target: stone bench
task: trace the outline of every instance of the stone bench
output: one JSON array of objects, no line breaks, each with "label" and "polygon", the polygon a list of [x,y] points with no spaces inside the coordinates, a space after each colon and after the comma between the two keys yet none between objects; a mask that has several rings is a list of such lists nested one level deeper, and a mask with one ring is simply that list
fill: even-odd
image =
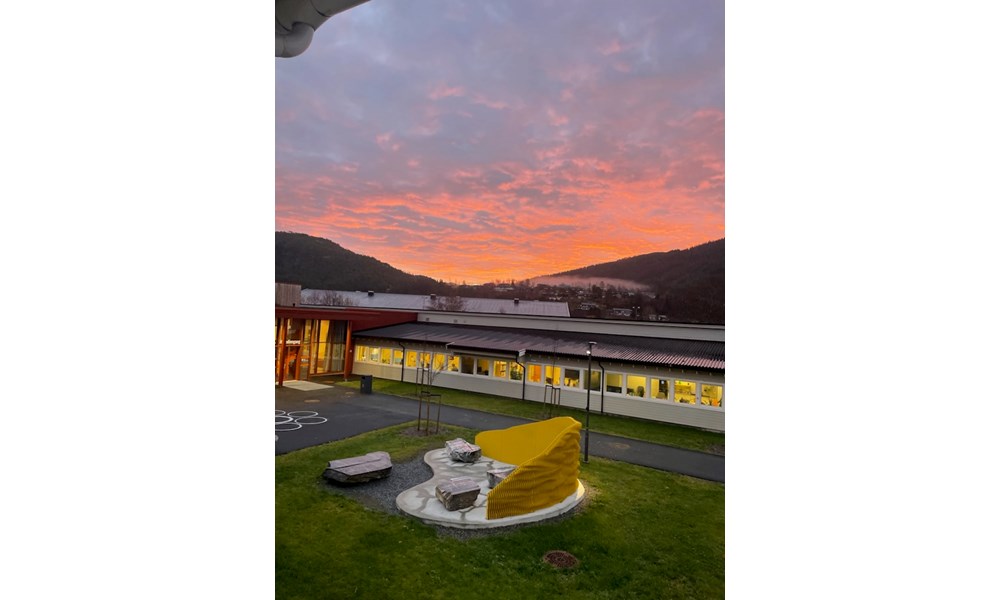
[{"label": "stone bench", "polygon": [[365,455],[329,461],[327,468],[322,474],[325,479],[338,483],[360,483],[387,477],[391,471],[392,465],[389,454],[383,451],[377,451]]},{"label": "stone bench", "polygon": [[515,470],[515,467],[507,467],[503,468],[487,470],[488,486],[491,490],[493,488],[502,481]]},{"label": "stone bench", "polygon": [[435,488],[436,496],[448,511],[453,511],[471,507],[474,504],[480,493],[480,485],[476,480],[470,477],[460,477],[449,479],[441,482]]},{"label": "stone bench", "polygon": [[461,438],[445,441],[445,445],[451,459],[457,461],[467,463],[474,463],[482,456],[482,450],[478,445],[472,444]]}]

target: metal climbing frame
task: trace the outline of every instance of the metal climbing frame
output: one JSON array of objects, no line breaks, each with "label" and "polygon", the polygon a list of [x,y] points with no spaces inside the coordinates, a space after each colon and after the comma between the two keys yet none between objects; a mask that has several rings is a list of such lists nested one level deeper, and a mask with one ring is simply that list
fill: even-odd
[{"label": "metal climbing frame", "polygon": [[557,407],[561,407],[561,388],[550,384],[546,384],[543,395],[543,409],[548,419],[555,416]]},{"label": "metal climbing frame", "polygon": [[418,408],[417,431],[424,431],[429,434],[430,432],[430,425],[431,409],[435,403],[437,406],[437,411],[434,434],[438,433],[440,428],[441,394],[428,391],[426,388],[429,384],[430,378],[430,371],[429,367],[422,366],[417,368],[415,379],[417,386]]}]

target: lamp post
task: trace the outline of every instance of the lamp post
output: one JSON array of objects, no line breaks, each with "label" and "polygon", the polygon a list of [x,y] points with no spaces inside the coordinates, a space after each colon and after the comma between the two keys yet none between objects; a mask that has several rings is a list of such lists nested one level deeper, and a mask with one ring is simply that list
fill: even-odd
[{"label": "lamp post", "polygon": [[584,462],[589,464],[589,427],[590,405],[590,395],[592,384],[592,353],[593,347],[597,342],[589,341],[587,350],[588,362],[587,378],[586,415],[585,444],[585,455]]}]

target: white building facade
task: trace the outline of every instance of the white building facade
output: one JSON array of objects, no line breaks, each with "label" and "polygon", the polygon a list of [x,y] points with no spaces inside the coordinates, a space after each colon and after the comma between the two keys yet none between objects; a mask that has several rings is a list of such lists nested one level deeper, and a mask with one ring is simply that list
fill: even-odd
[{"label": "white building facade", "polygon": [[725,431],[725,395],[724,326],[719,326],[501,315],[431,312],[419,312],[417,321],[355,332],[352,373],[391,379],[542,402],[558,399],[560,405],[584,409],[589,401],[591,411],[684,425],[715,431]]}]

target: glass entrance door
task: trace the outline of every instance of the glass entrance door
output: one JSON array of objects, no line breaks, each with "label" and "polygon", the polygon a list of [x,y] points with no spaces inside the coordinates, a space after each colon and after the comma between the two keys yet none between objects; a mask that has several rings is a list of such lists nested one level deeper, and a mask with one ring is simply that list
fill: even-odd
[{"label": "glass entrance door", "polygon": [[298,379],[297,373],[297,369],[299,365],[299,346],[286,346],[284,364],[284,376],[283,378],[285,381]]}]

